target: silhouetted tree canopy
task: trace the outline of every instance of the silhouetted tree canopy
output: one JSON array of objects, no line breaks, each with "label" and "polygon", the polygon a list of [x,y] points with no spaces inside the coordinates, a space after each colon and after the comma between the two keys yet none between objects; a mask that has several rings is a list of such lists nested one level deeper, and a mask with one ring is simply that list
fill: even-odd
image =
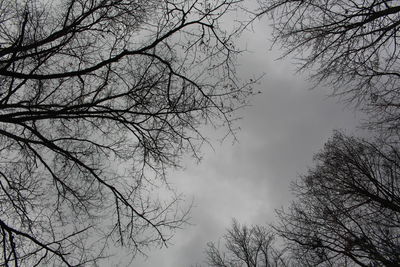
[{"label": "silhouetted tree canopy", "polygon": [[[94,263],[111,253],[113,246],[128,248],[132,256],[152,245],[165,245],[173,230],[181,227],[187,218],[187,207],[180,208],[180,197],[169,190],[166,181],[166,168],[178,167],[183,153],[197,157],[198,147],[207,140],[198,129],[202,125],[224,126],[230,134],[233,130],[234,110],[244,105],[252,89],[236,80],[234,64],[237,52],[232,40],[241,30],[239,24],[230,33],[220,28],[221,17],[238,7],[241,1],[231,0],[202,1],[104,0],[69,0],[57,1],[35,0],[0,0],[0,266],[62,266],[81,266]],[[159,191],[160,186],[168,189]]]},{"label": "silhouetted tree canopy", "polygon": [[332,138],[326,143],[324,149],[315,156],[316,165],[294,185],[294,191],[297,197],[288,210],[282,210],[278,212],[280,224],[277,228],[278,234],[284,237],[288,242],[288,247],[291,253],[302,266],[400,266],[400,151],[399,144],[383,140],[367,141],[361,138],[349,137],[337,131]]},{"label": "silhouetted tree canopy", "polygon": [[234,219],[231,226],[227,231],[223,238],[223,248],[221,248],[213,242],[208,243],[206,251],[207,257],[207,266],[220,267],[239,267],[243,266],[250,267],[268,267],[289,266],[289,262],[287,258],[285,258],[284,251],[279,249],[275,246],[275,236],[272,229],[262,226],[257,225],[249,227],[245,225],[241,225]]},{"label": "silhouetted tree canopy", "polygon": [[398,1],[378,0],[358,0],[352,1],[330,0],[259,0],[262,7],[261,14],[268,14],[273,22],[273,39],[286,51],[284,56],[290,54],[298,59],[299,70],[312,69],[312,78],[319,84],[326,84],[334,89],[334,94],[338,95],[347,100],[355,102],[371,115],[371,124],[397,131],[400,127],[399,113],[400,99],[400,63],[399,59],[400,53],[399,45],[400,7]]}]

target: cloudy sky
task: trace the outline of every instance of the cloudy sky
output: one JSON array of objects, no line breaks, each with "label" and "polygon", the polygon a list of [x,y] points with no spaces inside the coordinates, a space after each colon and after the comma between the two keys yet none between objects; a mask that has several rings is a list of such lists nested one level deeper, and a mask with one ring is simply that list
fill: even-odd
[{"label": "cloudy sky", "polygon": [[263,93],[253,98],[249,107],[241,111],[242,120],[238,123],[242,130],[238,133],[238,142],[233,144],[228,140],[221,144],[214,138],[213,148],[203,146],[203,160],[198,164],[190,160],[185,161],[185,170],[170,173],[170,181],[178,191],[184,193],[188,201],[194,199],[194,206],[191,213],[191,225],[176,233],[169,247],[159,250],[155,249],[148,253],[149,258],[137,257],[132,266],[144,266],[185,267],[204,263],[206,242],[219,240],[233,218],[237,218],[239,222],[247,224],[259,224],[274,222],[274,209],[285,206],[291,198],[289,183],[311,166],[313,154],[322,148],[324,142],[331,136],[333,129],[341,129],[348,133],[354,133],[361,115],[355,114],[354,110],[333,98],[327,97],[329,91],[320,87],[310,91],[311,84],[306,81],[306,74],[296,74],[292,59],[277,61],[279,49],[270,50],[268,21],[264,20],[254,23],[254,32],[246,32],[240,42],[250,51],[243,54],[239,61],[239,73],[244,80],[266,73],[256,88]]}]

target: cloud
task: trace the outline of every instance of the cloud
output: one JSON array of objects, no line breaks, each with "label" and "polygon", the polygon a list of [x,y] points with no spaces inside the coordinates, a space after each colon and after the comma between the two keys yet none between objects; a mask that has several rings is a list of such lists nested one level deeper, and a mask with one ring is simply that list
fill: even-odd
[{"label": "cloud", "polygon": [[244,80],[266,72],[265,77],[257,87],[263,93],[254,98],[251,106],[244,110],[240,125],[242,130],[238,135],[239,143],[233,145],[229,142],[214,145],[215,151],[206,147],[203,151],[204,160],[198,165],[188,161],[185,171],[170,174],[170,180],[180,192],[184,192],[189,199],[194,198],[195,206],[192,211],[192,225],[177,233],[170,248],[151,252],[147,261],[136,259],[135,266],[187,267],[201,262],[205,259],[203,252],[207,241],[219,241],[234,216],[242,223],[251,224],[273,222],[275,209],[287,204],[290,198],[289,184],[312,163],[313,154],[319,150],[332,133],[333,129],[348,129],[352,132],[358,123],[359,116],[332,98],[327,98],[328,91],[324,88],[308,89],[312,86],[305,81],[305,77],[295,73],[290,61],[274,61],[279,55],[276,50],[268,51],[267,37],[262,34],[268,32],[267,27],[260,22],[255,28],[255,33],[246,33],[243,40],[247,40],[248,49],[254,51],[243,56],[240,61],[239,70]]}]

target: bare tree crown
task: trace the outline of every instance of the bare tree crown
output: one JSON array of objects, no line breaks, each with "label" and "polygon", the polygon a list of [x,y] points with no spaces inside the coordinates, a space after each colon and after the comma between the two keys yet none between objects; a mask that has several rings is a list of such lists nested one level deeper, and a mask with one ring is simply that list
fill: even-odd
[{"label": "bare tree crown", "polygon": [[57,1],[32,0],[22,1],[0,0],[0,242],[2,246],[0,265],[31,266],[43,264],[74,266],[96,261],[106,256],[110,244],[131,248],[131,255],[153,244],[166,244],[172,230],[180,228],[187,218],[187,211],[179,209],[180,197],[172,194],[168,200],[158,197],[157,187],[165,182],[167,167],[178,167],[183,153],[189,153],[197,157],[198,147],[207,140],[198,130],[205,123],[217,126],[224,125],[229,133],[233,131],[234,110],[246,104],[246,97],[252,92],[249,86],[240,84],[235,75],[235,56],[238,52],[232,40],[240,31],[240,24],[230,33],[223,30],[220,25],[223,16],[239,6],[241,1],[229,0],[205,1],[79,0]]},{"label": "bare tree crown", "polygon": [[206,251],[207,259],[207,266],[218,267],[240,267],[244,266],[249,267],[282,267],[289,266],[289,261],[284,254],[285,250],[279,249],[275,244],[275,235],[272,229],[267,227],[258,225],[252,226],[241,225],[238,221],[234,219],[229,229],[228,228],[223,238],[223,248],[213,242],[208,242]]},{"label": "bare tree crown", "polygon": [[284,237],[288,242],[288,246],[293,255],[303,266],[399,266],[400,232],[400,168],[399,145],[381,140],[367,141],[361,138],[349,137],[337,131],[334,136],[326,144],[323,150],[315,156],[316,165],[293,186],[297,197],[288,210],[279,212],[280,224],[277,228],[278,234]]},{"label": "bare tree crown", "polygon": [[400,8],[398,1],[376,0],[361,1],[321,0],[307,0],[303,1],[291,0],[274,0],[268,1],[260,0],[261,7],[261,15],[267,13],[272,20],[274,30],[273,39],[286,51],[284,56],[291,54],[297,58],[300,65],[299,70],[312,69],[311,77],[319,85],[324,84],[333,88],[334,94],[359,105],[372,116],[371,124],[383,126],[384,128],[397,131],[399,124],[398,120],[400,99],[399,92],[399,61],[400,51],[398,47],[399,42]]}]

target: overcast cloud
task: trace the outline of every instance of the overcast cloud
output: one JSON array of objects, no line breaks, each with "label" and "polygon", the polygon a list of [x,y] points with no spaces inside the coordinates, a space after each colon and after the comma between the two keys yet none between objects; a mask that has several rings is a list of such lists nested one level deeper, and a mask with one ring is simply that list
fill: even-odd
[{"label": "overcast cloud", "polygon": [[170,174],[170,181],[178,191],[184,193],[189,201],[194,198],[194,206],[191,215],[193,225],[176,233],[169,248],[151,251],[147,260],[141,257],[136,258],[132,265],[147,267],[153,266],[176,267],[194,266],[196,264],[202,264],[205,258],[204,250],[208,241],[218,241],[234,217],[242,223],[253,224],[271,223],[275,220],[274,210],[286,205],[290,200],[289,184],[312,163],[313,154],[323,147],[323,143],[331,136],[333,129],[341,129],[353,134],[360,117],[349,107],[337,102],[337,99],[327,97],[328,91],[320,88],[309,90],[311,86],[306,80],[304,75],[297,74],[289,59],[282,61],[275,60],[279,55],[278,51],[269,51],[268,23],[264,20],[255,24],[254,32],[248,32],[242,37],[242,41],[250,52],[244,54],[240,59],[239,74],[244,79],[250,79],[265,72],[265,76],[255,88],[263,92],[251,101],[252,105],[241,112],[243,119],[238,123],[242,130],[238,134],[238,144],[227,141],[222,144],[213,142],[214,150],[207,146],[203,147],[203,159],[198,165],[188,159],[185,170]]}]

